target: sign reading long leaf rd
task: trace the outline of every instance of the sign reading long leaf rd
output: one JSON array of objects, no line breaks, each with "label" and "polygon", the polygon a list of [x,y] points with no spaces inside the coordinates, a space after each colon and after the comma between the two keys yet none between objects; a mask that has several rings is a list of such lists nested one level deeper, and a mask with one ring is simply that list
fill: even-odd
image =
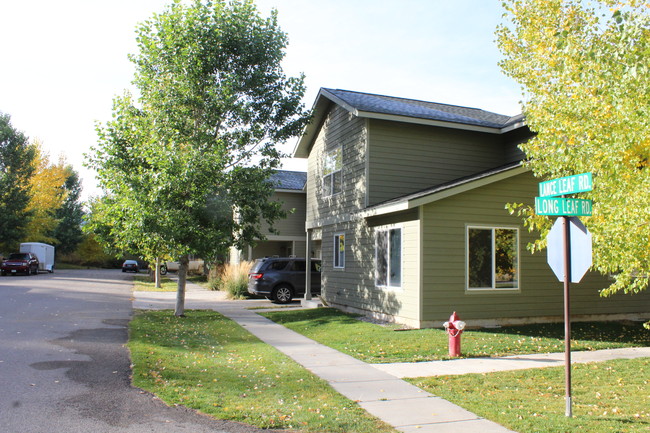
[{"label": "sign reading long leaf rd", "polygon": [[535,210],[538,215],[561,216],[592,216],[592,200],[551,197],[535,197]]},{"label": "sign reading long leaf rd", "polygon": [[[539,183],[539,197],[554,197],[562,195],[590,191],[593,189],[592,177],[592,173],[584,173],[555,179]],[[550,215],[557,215],[555,214],[547,214]]]}]

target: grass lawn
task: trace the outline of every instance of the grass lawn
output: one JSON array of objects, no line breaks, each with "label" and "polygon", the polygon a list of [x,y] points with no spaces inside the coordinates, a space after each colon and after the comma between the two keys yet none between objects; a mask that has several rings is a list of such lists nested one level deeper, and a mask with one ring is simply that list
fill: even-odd
[{"label": "grass lawn", "polygon": [[[448,358],[448,336],[443,329],[431,329],[396,331],[397,326],[382,326],[357,320],[356,316],[328,308],[305,310],[268,312],[260,314],[314,340],[369,363],[416,362]],[[534,353],[564,352],[564,324],[539,324],[466,331],[462,336],[462,352],[465,357],[499,356]],[[572,351],[593,350],[609,348],[650,346],[650,330],[643,328],[642,323],[629,324],[600,322],[572,322]]]},{"label": "grass lawn", "polygon": [[565,417],[564,367],[469,375],[410,379],[411,383],[436,395],[456,403],[480,416],[492,420],[520,433],[544,433],[577,432],[602,433],[650,432],[650,357],[633,360],[620,360],[587,364],[574,364],[572,368],[572,384],[573,418]]},{"label": "grass lawn", "polygon": [[183,405],[220,419],[237,421],[263,428],[289,429],[293,431],[326,433],[330,432],[353,433],[396,432],[391,427],[370,416],[356,404],[331,389],[327,384],[275,349],[263,343],[234,322],[213,311],[188,311],[186,318],[177,318],[169,311],[137,311],[130,325],[130,337],[128,345],[131,352],[134,385],[154,393],[169,405]]},{"label": "grass lawn", "polygon": [[134,278],[134,291],[146,291],[169,292],[175,292],[177,289],[177,282],[168,278],[169,277],[161,276],[161,288],[156,288],[154,283],[151,281],[149,276],[141,275],[136,275]]},{"label": "grass lawn", "polygon": [[[146,291],[169,292],[173,292],[177,291],[177,280],[173,280],[166,276],[161,276],[161,288],[156,288],[154,283],[153,283],[148,275],[136,275],[134,278],[134,291]],[[193,276],[188,276],[187,281],[206,287],[207,284],[205,276],[191,275]]]},{"label": "grass lawn", "polygon": [[208,281],[206,276],[202,275],[191,274],[193,275],[188,275],[187,280],[188,281],[203,287],[207,289],[211,289],[207,286],[209,286]]}]

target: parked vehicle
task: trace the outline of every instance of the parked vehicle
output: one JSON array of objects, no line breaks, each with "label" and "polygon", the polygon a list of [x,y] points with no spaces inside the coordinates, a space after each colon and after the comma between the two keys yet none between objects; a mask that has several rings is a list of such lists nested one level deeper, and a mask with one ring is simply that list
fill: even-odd
[{"label": "parked vehicle", "polygon": [[55,247],[49,244],[34,242],[20,243],[20,253],[32,253],[39,259],[39,270],[51,273],[54,271],[55,257]]},{"label": "parked vehicle", "polygon": [[[198,259],[190,258],[188,265],[188,271],[193,272],[203,272],[204,261],[202,259]],[[180,262],[168,262],[164,265],[166,265],[167,270],[171,272],[177,272],[180,267]]]},{"label": "parked vehicle", "polygon": [[39,259],[32,253],[26,252],[28,253],[11,253],[8,259],[4,260],[0,266],[0,271],[1,275],[24,273],[26,275],[34,274],[34,275],[38,274],[39,266]]},{"label": "parked vehicle", "polygon": [[137,273],[139,272],[139,266],[137,261],[135,260],[125,260],[125,261],[122,266],[122,272],[127,272],[129,271]]},{"label": "parked vehicle", "polygon": [[[262,295],[276,303],[289,303],[293,298],[305,296],[306,260],[303,258],[273,258],[257,259],[249,273],[248,292],[254,295]],[[320,273],[321,265],[320,260],[311,259],[311,268],[312,294],[320,294],[321,286],[321,278]]]}]

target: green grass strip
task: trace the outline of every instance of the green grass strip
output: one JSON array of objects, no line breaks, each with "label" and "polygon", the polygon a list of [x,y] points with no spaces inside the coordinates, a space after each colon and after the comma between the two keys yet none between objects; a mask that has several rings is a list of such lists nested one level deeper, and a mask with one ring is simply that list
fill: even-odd
[{"label": "green grass strip", "polygon": [[188,311],[185,318],[175,318],[171,311],[142,311],[136,313],[130,324],[129,346],[133,364],[133,384],[157,395],[169,405],[183,405],[220,419],[237,421],[262,428],[287,429],[304,432],[326,432],[355,433],[394,432],[392,428],[368,414],[355,403],[345,398],[330,388],[327,383],[307,371],[292,360],[250,334],[237,324],[213,311]]},{"label": "green grass strip", "polygon": [[650,369],[650,357],[632,360],[622,360],[585,364],[574,364],[572,368],[572,382],[573,418],[566,418],[565,413],[564,367],[558,367],[518,371],[411,379],[413,384],[447,400],[455,403],[478,415],[496,422],[518,432],[550,433],[569,432],[608,433],[650,432],[650,378],[647,373]]},{"label": "green grass strip", "polygon": [[[448,358],[448,336],[443,329],[423,329],[396,332],[397,326],[382,326],[358,320],[358,316],[347,314],[331,308],[320,308],[307,310],[267,312],[260,314],[316,341],[369,363],[416,362]],[[462,352],[465,357],[502,356],[535,353],[564,352],[564,328],[562,323],[530,325],[511,326],[494,329],[470,330],[462,333]],[[597,322],[577,322],[572,324],[572,350],[577,351],[629,347],[650,346],[650,332],[639,323]]]},{"label": "green grass strip", "polygon": [[161,275],[161,288],[156,288],[154,283],[151,280],[149,276],[137,275],[134,278],[134,291],[164,292],[173,292],[177,291],[177,282]]},{"label": "green grass strip", "polygon": [[[177,280],[173,280],[166,276],[161,276],[161,288],[156,288],[154,283],[149,276],[137,275],[134,278],[134,291],[164,292],[173,292],[177,291]],[[205,277],[201,275],[192,275],[187,277],[187,281],[198,285],[204,288],[209,289],[207,281]]]}]

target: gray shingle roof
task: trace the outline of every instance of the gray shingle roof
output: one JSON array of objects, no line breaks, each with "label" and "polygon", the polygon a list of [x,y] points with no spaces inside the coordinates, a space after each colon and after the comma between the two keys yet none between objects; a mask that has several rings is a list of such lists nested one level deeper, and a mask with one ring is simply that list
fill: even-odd
[{"label": "gray shingle roof", "polygon": [[307,177],[307,173],[298,171],[278,170],[270,176],[270,181],[272,182],[276,189],[293,190],[303,190],[306,183]]},{"label": "gray shingle roof", "polygon": [[332,95],[351,107],[359,111],[409,117],[487,127],[492,128],[504,128],[518,118],[490,112],[480,109],[465,107],[394,97],[336,89],[324,88],[320,90]]}]

